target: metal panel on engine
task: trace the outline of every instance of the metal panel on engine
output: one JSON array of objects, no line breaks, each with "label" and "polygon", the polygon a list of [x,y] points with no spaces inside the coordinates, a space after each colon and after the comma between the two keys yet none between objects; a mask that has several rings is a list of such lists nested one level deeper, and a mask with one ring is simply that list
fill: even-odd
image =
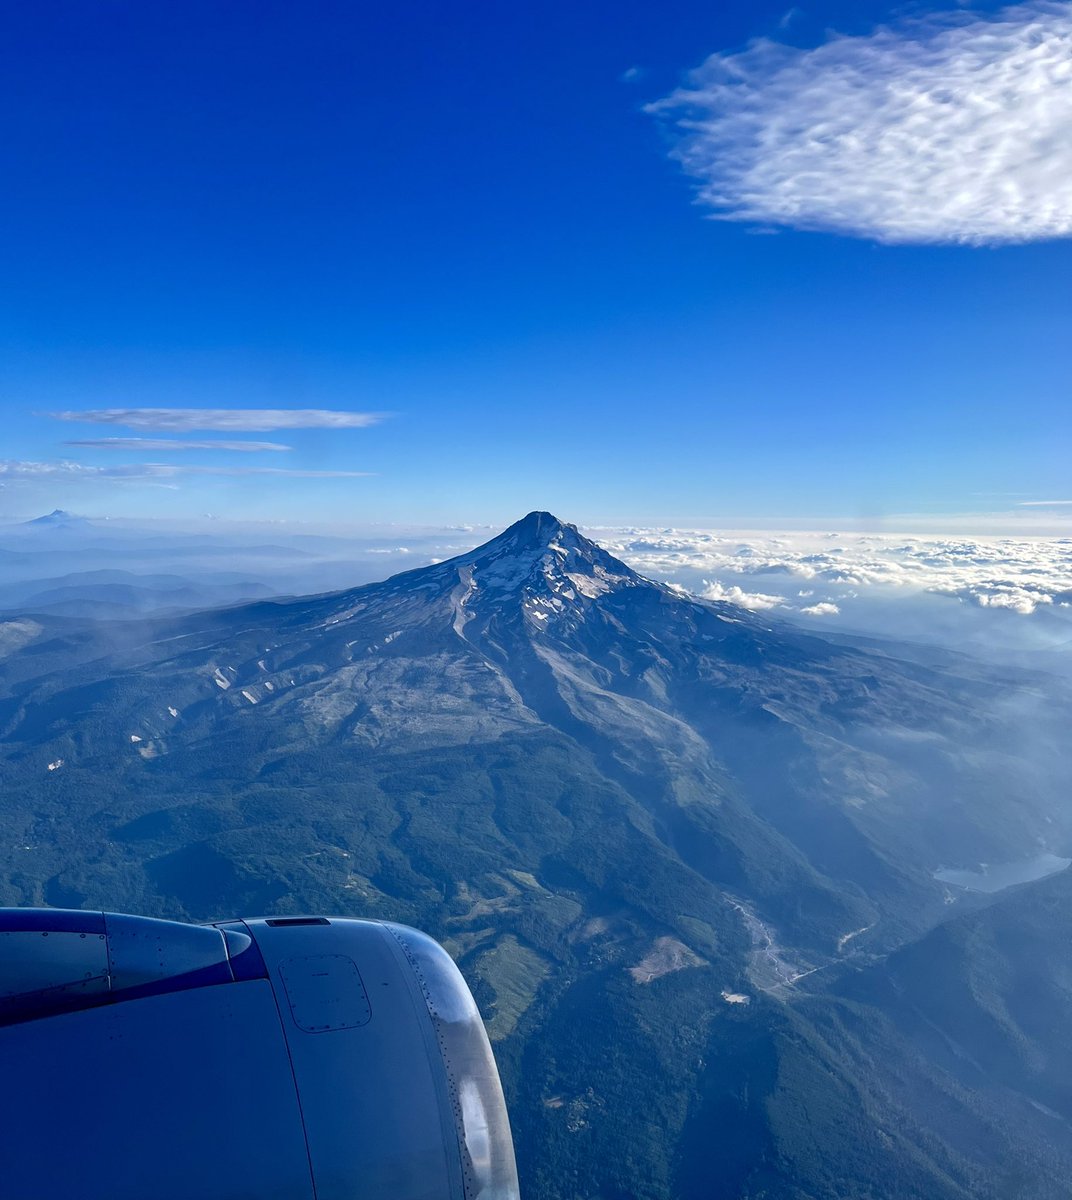
[{"label": "metal panel on engine", "polygon": [[306,1032],[325,1032],[360,1027],[371,1019],[371,1007],[359,970],[351,957],[335,954],[289,958],[280,964],[280,973],[295,1023]]},{"label": "metal panel on engine", "polygon": [[[394,1200],[464,1200],[460,1165],[446,1082],[431,1023],[410,975],[383,926],[372,922],[332,921],[330,925],[271,925],[264,921],[248,921],[247,925],[262,953],[286,1015],[283,1024],[300,1094],[318,1200],[357,1200],[364,1197],[390,1197]],[[307,1029],[302,1002],[291,1011],[288,997],[298,957],[311,961],[328,956],[342,956],[356,964],[371,1013],[363,1023],[318,1030]],[[341,967],[319,981],[325,985],[322,1000],[345,975]],[[361,1012],[359,1003],[350,1008],[351,1018]]]}]

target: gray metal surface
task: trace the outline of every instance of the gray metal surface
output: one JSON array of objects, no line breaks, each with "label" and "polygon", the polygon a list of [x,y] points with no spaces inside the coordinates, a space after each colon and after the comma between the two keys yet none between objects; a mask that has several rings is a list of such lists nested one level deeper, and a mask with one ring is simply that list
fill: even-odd
[{"label": "gray metal surface", "polygon": [[72,931],[19,930],[0,932],[0,997],[10,997],[43,990],[75,986],[87,993],[109,991],[110,975],[107,943],[104,934],[89,934]]},{"label": "gray metal surface", "polygon": [[502,1089],[490,1044],[476,1004],[455,963],[433,939],[414,929],[397,925],[384,925],[406,957],[431,1017],[442,1062],[448,1078],[448,1094],[455,1122],[466,1200],[516,1200],[518,1188],[512,1138]]},{"label": "gray metal surface", "polygon": [[233,921],[202,927],[97,912],[0,909],[0,1199],[5,1200],[379,1200],[516,1200],[518,1193],[510,1130],[494,1060],[475,1004],[456,966],[436,942],[415,930],[372,921],[308,918]]},{"label": "gray metal surface", "polygon": [[113,990],[135,987],[166,978],[183,975],[228,962],[227,946],[223,934],[215,928],[117,914],[105,913],[105,923]]},{"label": "gray metal surface", "polygon": [[330,926],[270,927],[263,921],[246,922],[263,955],[271,978],[278,985],[297,957],[315,958],[325,951],[346,956],[358,965],[372,1014],[364,1024],[310,1033],[290,1009],[282,986],[283,1027],[299,1088],[318,1200],[356,1200],[363,1197],[397,1200],[463,1200],[461,1173],[444,1078],[426,1011],[415,1000],[409,974],[396,958],[391,940],[381,925],[370,922],[333,921]]},{"label": "gray metal surface", "polygon": [[307,1032],[326,1032],[359,1027],[371,1020],[371,1007],[359,970],[351,958],[336,953],[288,958],[280,964],[280,974],[293,1019],[299,1028]]},{"label": "gray metal surface", "polygon": [[313,1193],[299,1107],[271,984],[264,980],[179,992],[0,1028],[0,1075],[3,1091],[0,1125],[0,1195],[6,1200],[310,1200]]}]

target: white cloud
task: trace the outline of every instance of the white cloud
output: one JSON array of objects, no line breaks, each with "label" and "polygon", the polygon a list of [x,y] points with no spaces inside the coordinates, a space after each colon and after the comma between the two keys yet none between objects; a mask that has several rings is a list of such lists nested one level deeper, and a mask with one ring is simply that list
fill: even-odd
[{"label": "white cloud", "polygon": [[726,587],[718,581],[711,582],[704,580],[701,594],[705,599],[724,601],[755,611],[777,608],[785,606],[783,599],[776,595],[746,592],[736,585]]},{"label": "white cloud", "polygon": [[978,592],[972,596],[981,607],[1007,608],[1022,614],[1031,614],[1041,604],[1053,604],[1052,596],[1020,588],[1010,587],[999,590]]},{"label": "white cloud", "polygon": [[781,607],[787,611],[819,616],[855,597],[918,593],[964,601],[976,607],[1002,609],[1025,615],[1072,600],[1072,538],[891,536],[874,534],[844,536],[821,533],[718,533],[702,530],[593,530],[594,537],[644,575],[685,584],[707,598],[725,600],[755,609]]},{"label": "white cloud", "polygon": [[48,415],[59,420],[74,422],[119,425],[134,428],[176,431],[214,430],[227,431],[265,431],[285,429],[314,428],[338,429],[367,427],[379,423],[390,415],[385,413],[304,409],[210,409],[188,408],[110,408],[93,410],[55,412]]},{"label": "white cloud", "polygon": [[174,478],[182,476],[276,476],[296,478],[352,478],[367,477],[373,473],[341,470],[310,470],[262,467],[219,467],[147,463],[100,467],[69,461],[32,461],[0,460],[0,480],[27,481],[54,479],[74,481],[117,480],[153,480]]},{"label": "white cloud", "polygon": [[699,183],[699,201],[720,219],[857,235],[891,243],[999,244],[1072,235],[1072,4],[1053,0],[1026,0],[994,14],[937,14],[859,37],[836,37],[814,49],[799,49],[760,39],[737,53],[715,53],[673,94],[647,108],[670,124],[676,140],[673,154]]},{"label": "white cloud", "polygon": [[115,437],[65,441],[63,445],[103,449],[111,449],[147,453],[181,451],[275,452],[287,452],[293,448],[282,443],[255,441],[200,440],[202,441]]},{"label": "white cloud", "polygon": [[1046,585],[1026,577],[1016,581],[997,579],[988,579],[972,581],[959,586],[953,584],[934,586],[930,591],[952,595],[984,608],[1006,609],[1025,615],[1033,614],[1040,606],[1053,605],[1059,596],[1072,590],[1072,578],[1065,579],[1063,590],[1059,581]]},{"label": "white cloud", "polygon": [[805,615],[817,616],[838,615],[841,611],[837,604],[830,602],[821,602],[803,608],[799,611]]}]

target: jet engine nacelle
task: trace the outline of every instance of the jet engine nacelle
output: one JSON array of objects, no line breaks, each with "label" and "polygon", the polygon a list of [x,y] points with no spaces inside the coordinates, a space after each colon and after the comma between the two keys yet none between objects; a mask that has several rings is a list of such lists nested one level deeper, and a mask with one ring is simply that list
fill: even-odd
[{"label": "jet engine nacelle", "polygon": [[517,1200],[518,1188],[511,1135],[499,1077],[479,1012],[457,967],[436,941],[413,929],[385,922],[317,917],[264,918],[198,926],[108,913],[49,909],[0,909],[0,1195],[6,1200],[300,1200]]}]

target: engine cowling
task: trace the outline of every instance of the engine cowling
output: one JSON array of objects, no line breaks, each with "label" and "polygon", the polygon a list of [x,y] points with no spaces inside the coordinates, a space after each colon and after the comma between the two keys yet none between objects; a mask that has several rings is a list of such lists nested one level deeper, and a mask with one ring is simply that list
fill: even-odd
[{"label": "engine cowling", "polygon": [[0,1193],[8,1200],[50,1200],[54,1198],[200,1200],[516,1200],[518,1188],[508,1117],[494,1058],[475,1003],[456,965],[435,941],[416,930],[385,922],[318,917],[248,919],[200,926],[99,912],[0,909],[0,1061],[3,1065],[4,1120],[0,1121]]}]

